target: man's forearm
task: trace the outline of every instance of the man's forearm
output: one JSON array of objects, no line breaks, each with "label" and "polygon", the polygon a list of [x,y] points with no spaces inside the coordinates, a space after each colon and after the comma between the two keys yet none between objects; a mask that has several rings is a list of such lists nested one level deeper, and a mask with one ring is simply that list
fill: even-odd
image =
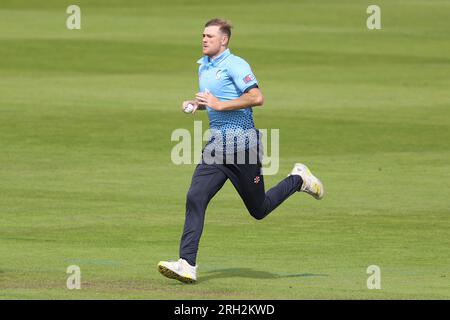
[{"label": "man's forearm", "polygon": [[257,106],[255,100],[244,95],[236,99],[225,101],[220,101],[219,104],[221,110],[226,111],[242,109],[244,108]]},{"label": "man's forearm", "polygon": [[240,97],[232,100],[224,101],[218,101],[218,109],[225,111],[236,110],[250,107],[254,107],[263,105],[263,98],[259,91],[255,92],[250,91],[250,92],[244,94]]},{"label": "man's forearm", "polygon": [[236,110],[251,107],[259,106],[263,105],[263,97],[261,91],[257,88],[252,88],[249,92],[245,93],[240,97],[232,100],[226,101],[221,101],[216,97],[210,93],[205,93],[201,92],[196,94],[196,101],[199,106],[208,106],[215,110],[220,111],[225,111]]}]

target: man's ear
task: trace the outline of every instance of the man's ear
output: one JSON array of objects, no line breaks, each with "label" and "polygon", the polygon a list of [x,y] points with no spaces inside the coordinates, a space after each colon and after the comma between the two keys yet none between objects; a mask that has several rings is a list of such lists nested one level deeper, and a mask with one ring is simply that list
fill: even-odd
[{"label": "man's ear", "polygon": [[227,45],[229,41],[229,39],[227,35],[223,35],[222,40],[222,44],[223,46],[227,46]]}]

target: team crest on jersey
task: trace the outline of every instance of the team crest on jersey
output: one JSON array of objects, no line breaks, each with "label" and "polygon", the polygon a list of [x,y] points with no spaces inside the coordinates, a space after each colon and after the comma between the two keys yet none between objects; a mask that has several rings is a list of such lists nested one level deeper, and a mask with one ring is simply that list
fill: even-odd
[{"label": "team crest on jersey", "polygon": [[219,69],[216,73],[215,78],[217,79],[215,80],[220,80],[221,78],[222,70]]},{"label": "team crest on jersey", "polygon": [[260,176],[256,176],[254,179],[254,183],[257,184],[260,182]]},{"label": "team crest on jersey", "polygon": [[251,74],[249,74],[243,78],[244,83],[246,84],[252,81],[253,79],[254,81],[254,76]]}]

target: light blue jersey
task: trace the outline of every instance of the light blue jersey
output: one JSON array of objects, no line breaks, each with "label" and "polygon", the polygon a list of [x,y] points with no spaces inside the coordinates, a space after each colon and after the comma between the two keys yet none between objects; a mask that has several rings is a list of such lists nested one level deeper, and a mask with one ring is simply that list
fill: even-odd
[{"label": "light blue jersey", "polygon": [[[240,57],[233,55],[228,48],[217,57],[211,60],[207,55],[196,61],[200,64],[199,69],[199,88],[201,92],[209,92],[222,101],[232,100],[240,97],[241,95],[258,86],[258,83],[248,63]],[[252,112],[252,107],[242,109],[229,111],[217,111],[207,106],[207,110],[209,119],[212,136],[209,144],[214,143],[216,150],[220,150],[223,147],[228,153],[231,151],[240,151],[258,145],[258,132],[254,127]]]}]

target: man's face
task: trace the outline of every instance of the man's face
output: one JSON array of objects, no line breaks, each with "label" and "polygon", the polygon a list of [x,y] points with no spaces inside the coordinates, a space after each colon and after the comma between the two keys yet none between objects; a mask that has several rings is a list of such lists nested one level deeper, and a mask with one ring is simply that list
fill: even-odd
[{"label": "man's face", "polygon": [[221,32],[219,26],[210,26],[205,28],[203,32],[202,49],[203,54],[212,57],[216,56],[222,48],[226,46],[227,40],[227,36]]}]

